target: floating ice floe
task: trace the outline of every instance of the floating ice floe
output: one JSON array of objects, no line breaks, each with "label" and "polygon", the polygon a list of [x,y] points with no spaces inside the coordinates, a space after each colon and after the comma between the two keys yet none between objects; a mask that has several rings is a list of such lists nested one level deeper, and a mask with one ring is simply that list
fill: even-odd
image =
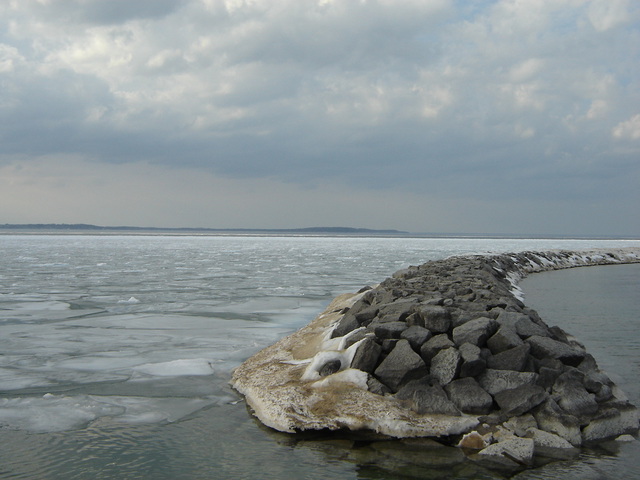
[{"label": "floating ice floe", "polygon": [[133,368],[133,371],[153,376],[204,376],[214,374],[214,369],[211,360],[200,358],[195,359],[181,359],[165,362],[144,364]]},{"label": "floating ice floe", "polygon": [[121,396],[76,395],[72,396],[49,394],[39,397],[22,397],[7,399],[0,399],[0,426],[35,432],[55,432],[81,428],[100,418],[108,417],[114,422],[137,424],[148,423],[175,422],[201,409],[211,405],[232,402],[232,397],[182,398],[160,398]]}]

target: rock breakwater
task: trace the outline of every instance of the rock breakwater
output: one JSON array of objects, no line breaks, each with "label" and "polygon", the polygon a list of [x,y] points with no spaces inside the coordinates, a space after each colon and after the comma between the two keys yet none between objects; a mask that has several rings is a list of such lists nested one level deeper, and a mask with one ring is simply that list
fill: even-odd
[{"label": "rock breakwater", "polygon": [[256,416],[266,425],[283,432],[328,429],[366,430],[393,437],[439,437],[489,456],[521,464],[529,464],[535,452],[546,449],[572,449],[588,442],[638,432],[638,412],[575,337],[558,327],[547,325],[534,310],[527,307],[516,284],[529,273],[582,266],[640,262],[638,248],[607,251],[566,252],[559,251],[452,257],[399,271],[379,285],[337,297],[325,311],[304,328],[256,354],[235,370],[231,385],[243,395]]}]

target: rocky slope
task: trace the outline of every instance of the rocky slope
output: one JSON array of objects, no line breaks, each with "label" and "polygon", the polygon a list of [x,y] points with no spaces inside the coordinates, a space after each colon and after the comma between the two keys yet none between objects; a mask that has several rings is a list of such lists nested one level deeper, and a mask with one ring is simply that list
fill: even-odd
[{"label": "rocky slope", "polygon": [[516,282],[528,273],[580,266],[640,262],[640,250],[628,250],[577,252],[529,252],[502,255],[453,257],[402,270],[375,287],[336,298],[323,314],[307,326],[247,360],[234,373],[231,385],[243,394],[256,416],[266,425],[284,432],[318,429],[367,430],[394,437],[441,437],[479,451],[481,455],[496,455],[527,464],[537,449],[553,448],[570,449],[587,442],[638,431],[638,412],[579,342],[560,328],[548,326],[535,311],[524,306]]}]

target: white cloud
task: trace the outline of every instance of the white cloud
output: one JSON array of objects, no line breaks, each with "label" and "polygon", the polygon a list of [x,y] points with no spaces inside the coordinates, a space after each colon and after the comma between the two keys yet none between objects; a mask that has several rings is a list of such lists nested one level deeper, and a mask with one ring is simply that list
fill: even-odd
[{"label": "white cloud", "polygon": [[24,59],[16,48],[8,45],[0,44],[0,74],[7,74],[14,71],[16,63],[21,63]]},{"label": "white cloud", "polygon": [[537,58],[531,58],[514,65],[509,72],[509,79],[513,82],[524,82],[529,81],[542,71],[544,67],[544,61]]},{"label": "white cloud", "polygon": [[595,119],[604,115],[607,111],[609,107],[607,101],[600,99],[596,99],[591,102],[590,107],[586,115],[587,119]]},{"label": "white cloud", "polygon": [[636,140],[640,139],[640,114],[638,114],[625,121],[621,122],[613,128],[612,133],[613,136],[618,139],[627,139]]},{"label": "white cloud", "polygon": [[629,0],[596,0],[589,3],[588,17],[595,29],[599,32],[604,32],[617,26],[628,22],[630,18],[629,5]]}]

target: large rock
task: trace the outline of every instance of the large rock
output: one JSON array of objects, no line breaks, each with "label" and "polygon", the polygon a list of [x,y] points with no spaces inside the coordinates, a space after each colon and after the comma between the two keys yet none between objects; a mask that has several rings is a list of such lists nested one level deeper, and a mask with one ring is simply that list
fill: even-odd
[{"label": "large rock", "polygon": [[422,320],[422,326],[428,329],[434,334],[446,333],[450,329],[451,323],[450,313],[446,308],[436,305],[425,305],[420,307],[417,311]]},{"label": "large rock", "polygon": [[501,328],[504,326],[513,328],[515,331],[515,326],[517,321],[521,318],[526,315],[520,312],[502,310],[499,314],[496,319]]},{"label": "large rock", "polygon": [[458,350],[454,347],[450,347],[439,351],[433,358],[431,361],[430,372],[431,376],[441,385],[445,385],[449,383],[458,376],[461,362],[461,356]]},{"label": "large rock", "polygon": [[629,404],[624,405],[618,405],[617,408],[603,408],[595,417],[590,420],[589,424],[582,429],[582,440],[585,442],[591,442],[616,437],[623,434],[636,432],[638,428],[638,412],[636,408]]},{"label": "large rock", "polygon": [[469,343],[465,343],[459,347],[459,351],[461,358],[461,362],[459,376],[462,377],[475,377],[482,373],[486,369],[487,363],[485,359],[483,358],[481,349],[477,346]]},{"label": "large rock", "polygon": [[427,369],[425,363],[418,354],[414,352],[407,340],[402,339],[398,341],[393,349],[389,354],[376,369],[374,373],[379,380],[393,391],[397,391],[400,385],[409,381],[423,376],[427,374]]},{"label": "large rock", "polygon": [[524,371],[528,363],[530,347],[529,344],[522,344],[520,345],[491,356],[487,360],[487,367],[496,370],[505,370]]},{"label": "large rock", "polygon": [[433,357],[440,351],[447,348],[454,347],[455,345],[449,338],[446,334],[440,334],[434,336],[425,342],[420,349],[420,353],[422,357],[425,361],[430,362]]},{"label": "large rock", "polygon": [[396,398],[409,402],[412,410],[420,414],[435,414],[459,416],[460,412],[456,406],[449,398],[443,389],[440,385],[432,385],[425,377],[421,380],[415,380],[407,384],[396,394]]},{"label": "large rock", "polygon": [[346,335],[352,331],[360,327],[360,324],[354,315],[347,312],[335,326],[332,332],[332,338],[342,337]]},{"label": "large rock", "polygon": [[401,333],[400,337],[409,341],[413,349],[419,352],[422,345],[428,340],[432,337],[432,333],[427,329],[423,327],[416,325],[412,325],[405,330]]},{"label": "large rock", "polygon": [[494,395],[502,391],[512,389],[526,385],[534,385],[538,377],[537,373],[529,372],[520,372],[504,370],[499,370],[487,369],[483,374],[478,377],[479,385],[486,391],[492,395]]},{"label": "large rock", "polygon": [[459,346],[465,343],[470,343],[480,347],[484,346],[487,340],[495,331],[497,324],[495,320],[487,317],[480,317],[465,323],[453,329],[453,340],[455,344]]},{"label": "large rock", "polygon": [[548,396],[547,392],[540,386],[530,384],[526,384],[515,388],[497,392],[494,396],[496,402],[503,412],[509,416],[516,416],[524,414],[544,401]]},{"label": "large rock", "polygon": [[540,429],[556,434],[566,440],[574,446],[580,446],[582,443],[581,427],[580,422],[575,416],[568,414],[562,410],[552,398],[548,398],[543,404],[536,408],[534,415]]},{"label": "large rock", "polygon": [[514,326],[510,325],[502,325],[493,336],[490,337],[487,341],[487,345],[488,347],[494,355],[506,351],[523,344],[523,341],[517,333]]},{"label": "large rock", "polygon": [[505,457],[521,465],[528,465],[532,464],[535,449],[535,445],[533,439],[513,437],[490,445],[479,452],[480,455],[495,456],[503,458]]},{"label": "large rock", "polygon": [[557,403],[564,411],[579,418],[586,416],[593,416],[598,410],[598,404],[595,399],[595,395],[588,393],[583,384],[584,374],[572,368],[559,376],[553,385],[552,392],[557,399]]},{"label": "large rock", "polygon": [[413,312],[413,307],[419,302],[418,298],[413,297],[411,298],[404,298],[393,301],[393,302],[377,306],[379,310],[377,316],[379,322],[381,323],[401,321],[405,321],[408,316]]},{"label": "large rock", "polygon": [[475,379],[469,377],[467,378],[461,378],[453,381],[444,387],[450,399],[456,406],[460,410],[465,413],[483,415],[491,412],[493,404],[493,398],[484,390],[483,390]]},{"label": "large rock", "polygon": [[539,336],[546,337],[551,335],[549,331],[542,326],[537,324],[531,320],[528,316],[524,315],[516,321],[515,326],[517,332],[520,337],[525,339],[534,336]]},{"label": "large rock", "polygon": [[581,363],[585,356],[585,352],[566,344],[551,338],[535,335],[530,337],[526,340],[529,344],[531,348],[531,354],[538,359],[551,358],[557,359],[567,365],[573,366],[577,366]]},{"label": "large rock", "polygon": [[565,450],[574,449],[573,445],[563,438],[555,434],[541,430],[537,428],[528,428],[524,436],[533,439],[536,449],[542,448],[547,449],[558,449]]},{"label": "large rock", "polygon": [[377,365],[382,349],[382,348],[372,337],[368,337],[363,339],[358,346],[351,362],[351,368],[358,369],[367,372],[372,373]]},{"label": "large rock", "polygon": [[376,306],[368,306],[357,311],[350,312],[356,319],[360,325],[368,325],[377,315],[380,309]]},{"label": "large rock", "polygon": [[369,326],[368,328],[373,330],[377,338],[382,339],[400,339],[402,334],[408,327],[405,322],[395,321],[388,322],[382,323],[378,323],[374,320]]}]

